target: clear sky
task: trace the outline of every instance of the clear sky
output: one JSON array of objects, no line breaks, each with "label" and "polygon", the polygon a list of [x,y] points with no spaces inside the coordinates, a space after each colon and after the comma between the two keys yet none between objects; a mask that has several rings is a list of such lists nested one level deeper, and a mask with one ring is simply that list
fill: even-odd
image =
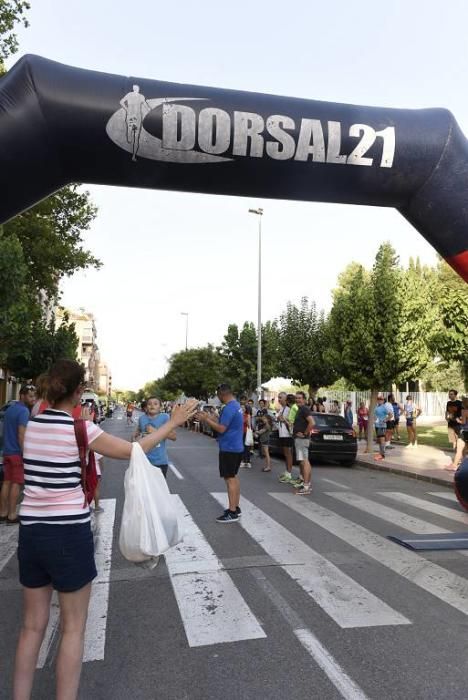
[{"label": "clear sky", "polygon": [[[239,0],[234,3],[207,0],[161,3],[150,0],[31,0],[30,28],[19,31],[20,54],[35,53],[71,65],[118,74],[347,103],[408,108],[445,107],[453,111],[463,131],[468,134],[467,49],[468,4],[463,0],[387,0],[384,4],[371,0],[291,1],[287,3]],[[289,300],[297,303],[304,294],[328,310],[337,275],[353,259],[370,266],[380,243],[389,239],[405,263],[409,256],[420,256],[424,262],[433,263],[436,257],[429,244],[393,209],[210,196],[89,186],[100,213],[86,239],[87,246],[104,262],[103,270],[78,274],[63,283],[63,303],[70,307],[83,307],[96,314],[99,346],[114,375],[114,386],[136,389],[164,372],[169,354],[185,347],[185,319],[180,312],[189,312],[189,347],[220,342],[229,322],[257,321],[257,218],[247,213],[249,207],[263,207],[264,320],[276,318]]]}]

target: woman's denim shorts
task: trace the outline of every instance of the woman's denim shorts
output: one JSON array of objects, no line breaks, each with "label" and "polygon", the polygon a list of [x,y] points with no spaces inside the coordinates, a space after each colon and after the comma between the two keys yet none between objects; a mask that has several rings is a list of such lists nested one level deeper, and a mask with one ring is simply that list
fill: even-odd
[{"label": "woman's denim shorts", "polygon": [[40,524],[20,525],[19,532],[18,554],[20,582],[24,587],[37,588],[52,584],[53,588],[60,592],[73,592],[79,590],[94,579],[97,575],[94,557],[94,544],[90,523],[85,523],[62,525]]}]

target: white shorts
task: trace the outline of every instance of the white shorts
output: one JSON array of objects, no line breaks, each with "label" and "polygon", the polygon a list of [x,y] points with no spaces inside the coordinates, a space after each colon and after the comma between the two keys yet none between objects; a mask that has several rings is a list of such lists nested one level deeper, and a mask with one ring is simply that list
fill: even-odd
[{"label": "white shorts", "polygon": [[295,445],[296,455],[297,461],[301,462],[309,458],[308,457],[310,438],[298,438],[296,437],[294,441]]}]

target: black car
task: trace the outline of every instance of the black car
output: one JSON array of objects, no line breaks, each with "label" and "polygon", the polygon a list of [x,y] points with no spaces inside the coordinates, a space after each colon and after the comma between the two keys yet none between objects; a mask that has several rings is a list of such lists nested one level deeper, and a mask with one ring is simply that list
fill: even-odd
[{"label": "black car", "polygon": [[[319,461],[335,461],[344,466],[352,466],[357,456],[357,441],[355,433],[342,416],[333,414],[312,413],[315,424],[310,436],[309,457],[312,463]],[[279,443],[278,431],[273,431],[270,436],[269,446],[272,454],[282,454],[282,448]]]}]

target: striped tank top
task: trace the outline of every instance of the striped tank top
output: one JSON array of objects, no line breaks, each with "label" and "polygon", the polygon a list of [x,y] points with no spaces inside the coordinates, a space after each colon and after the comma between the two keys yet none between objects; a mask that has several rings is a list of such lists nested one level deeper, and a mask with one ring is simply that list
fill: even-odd
[{"label": "striped tank top", "polygon": [[[26,428],[23,453],[24,471],[24,497],[20,507],[19,516],[22,525],[42,523],[49,524],[71,524],[84,523],[90,521],[90,512],[81,485],[81,469],[78,449],[74,429],[74,420],[70,414],[50,408],[35,417],[30,419]],[[103,432],[97,425],[87,420],[86,424],[89,444]]]}]

